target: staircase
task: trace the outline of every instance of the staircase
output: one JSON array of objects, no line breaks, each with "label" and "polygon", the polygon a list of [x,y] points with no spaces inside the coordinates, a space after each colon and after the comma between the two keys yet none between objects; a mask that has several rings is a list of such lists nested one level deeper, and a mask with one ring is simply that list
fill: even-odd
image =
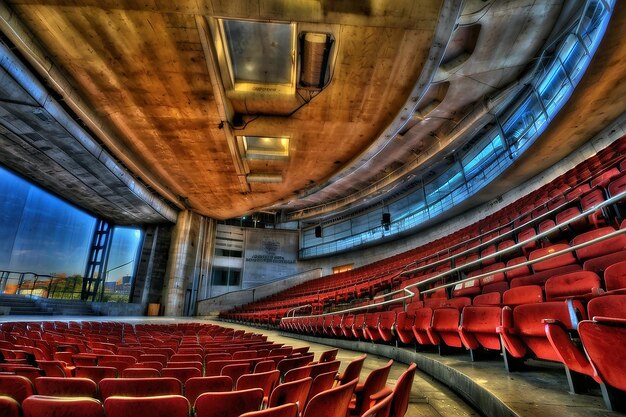
[{"label": "staircase", "polygon": [[84,301],[76,300],[51,299],[18,295],[0,294],[0,315],[32,315],[49,316],[53,315],[76,316],[94,316],[99,314],[92,310],[90,303]]},{"label": "staircase", "polygon": [[0,314],[9,315],[51,315],[54,313],[50,310],[41,308],[36,301],[36,299],[24,295],[0,294]]}]

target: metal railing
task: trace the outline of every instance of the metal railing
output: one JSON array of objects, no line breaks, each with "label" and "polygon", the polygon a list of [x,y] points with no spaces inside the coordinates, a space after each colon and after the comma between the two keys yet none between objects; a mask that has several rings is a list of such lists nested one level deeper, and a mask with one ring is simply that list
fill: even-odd
[{"label": "metal railing", "polygon": [[0,270],[0,293],[30,296],[36,296],[44,298],[69,299],[81,299],[82,277],[78,276],[69,277],[61,276],[56,276],[52,274],[40,274],[32,272],[23,272]]},{"label": "metal railing", "polygon": [[[280,320],[292,320],[296,318],[313,318],[339,314],[343,314],[367,310],[401,302],[415,295],[410,289],[430,284],[469,267],[480,264],[483,260],[494,258],[519,249],[529,243],[536,241],[553,233],[568,225],[586,217],[605,207],[612,205],[626,197],[626,190],[592,207],[569,219],[530,238],[502,250],[477,259],[461,266],[449,270],[392,292],[375,297],[374,300],[393,296],[402,293],[406,295],[388,300],[317,315],[284,317]],[[626,234],[626,227],[593,239],[583,243],[566,248],[532,260],[471,277],[440,285],[422,292],[424,294],[430,293],[487,276],[512,270],[520,267],[532,265],[600,242],[622,234]],[[410,274],[421,268],[403,272],[402,274]]]}]

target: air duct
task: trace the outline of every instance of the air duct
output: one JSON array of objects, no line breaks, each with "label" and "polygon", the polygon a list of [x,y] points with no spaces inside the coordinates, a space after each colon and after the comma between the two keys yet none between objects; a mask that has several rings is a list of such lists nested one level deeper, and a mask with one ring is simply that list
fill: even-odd
[{"label": "air duct", "polygon": [[320,89],[326,84],[327,69],[331,47],[333,40],[329,34],[323,33],[306,32],[301,35],[301,61],[300,86],[305,88]]}]

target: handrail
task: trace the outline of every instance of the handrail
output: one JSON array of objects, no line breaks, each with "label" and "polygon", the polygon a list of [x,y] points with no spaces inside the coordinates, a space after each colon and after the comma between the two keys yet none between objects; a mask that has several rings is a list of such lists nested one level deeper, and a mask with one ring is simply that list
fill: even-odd
[{"label": "handrail", "polygon": [[626,191],[623,192],[600,203],[567,220],[532,237],[523,241],[517,243],[505,249],[467,263],[459,267],[455,267],[450,270],[427,279],[418,283],[409,285],[408,287],[415,287],[431,283],[454,272],[458,272],[470,266],[479,264],[485,259],[491,259],[505,253],[511,252],[539,239],[549,235],[562,227],[588,216],[593,213],[626,197]]},{"label": "handrail", "polygon": [[[468,263],[432,277],[418,283],[412,284],[400,289],[374,298],[386,298],[402,292],[408,292],[414,295],[410,288],[415,288],[422,285],[428,284],[441,278],[470,266],[480,263],[485,259],[489,259],[510,252],[523,246],[528,243],[544,237],[566,225],[585,217],[606,206],[613,204],[626,196],[626,190],[588,209],[576,216],[532,237],[505,249]],[[509,267],[476,276],[455,281],[451,283],[443,284],[434,288],[421,292],[424,293],[430,293],[442,288],[447,288],[453,286],[485,276],[500,272],[504,272],[524,266],[535,264],[572,251],[589,246],[618,235],[626,233],[626,228],[624,228],[580,244],[549,254],[545,256]],[[405,296],[386,301],[351,308],[334,312],[325,313],[318,315],[302,316],[305,317],[317,317],[338,314],[343,314],[355,311],[359,311],[399,302],[411,297],[405,294]],[[281,319],[292,319],[296,317],[284,317]],[[408,271],[401,274],[411,273]]]}]

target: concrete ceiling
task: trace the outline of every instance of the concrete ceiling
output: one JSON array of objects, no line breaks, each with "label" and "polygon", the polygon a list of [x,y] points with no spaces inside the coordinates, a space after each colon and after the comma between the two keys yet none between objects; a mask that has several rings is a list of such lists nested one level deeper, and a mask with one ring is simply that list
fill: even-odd
[{"label": "concrete ceiling", "polygon": [[[466,118],[489,97],[495,96],[515,83],[552,33],[563,9],[563,1],[405,0],[401,1],[233,0],[157,2],[96,0],[14,0],[2,5],[0,27],[7,41],[81,125],[150,195],[148,204],[110,203],[116,191],[103,200],[92,196],[79,177],[73,189],[86,188],[79,194],[55,178],[75,170],[70,163],[63,172],[31,178],[47,187],[56,182],[55,192],[87,209],[124,224],[170,220],[172,207],[190,209],[219,220],[267,209],[296,213],[309,207],[367,194],[386,176],[403,168],[436,163],[459,144],[453,141]],[[228,18],[296,22],[299,31],[331,32],[335,38],[330,82],[322,91],[310,94],[305,91],[288,99],[254,95],[234,98],[225,92],[214,28],[216,18]],[[509,174],[503,185],[507,187],[537,172],[538,167],[570,152],[605,122],[624,112],[622,85],[611,91],[609,79],[618,82],[623,72],[621,61],[616,61],[610,48],[622,53],[623,11],[619,4],[607,34],[618,40],[604,42],[589,71],[602,72],[602,103],[612,108],[601,117],[586,104],[572,104],[573,119],[596,116],[579,134],[560,135],[553,127],[540,142],[552,153],[539,165],[523,166],[518,174]],[[235,136],[290,136],[288,160],[244,160]],[[40,144],[28,149],[15,146],[0,151],[0,162],[28,177]],[[27,117],[29,110],[4,101],[3,107],[42,134],[46,120]],[[280,174],[281,183],[247,183],[246,174]],[[593,73],[585,78],[573,99],[598,86],[588,81]],[[245,127],[232,125],[235,113],[244,115]],[[29,169],[13,160],[31,160]]]}]

